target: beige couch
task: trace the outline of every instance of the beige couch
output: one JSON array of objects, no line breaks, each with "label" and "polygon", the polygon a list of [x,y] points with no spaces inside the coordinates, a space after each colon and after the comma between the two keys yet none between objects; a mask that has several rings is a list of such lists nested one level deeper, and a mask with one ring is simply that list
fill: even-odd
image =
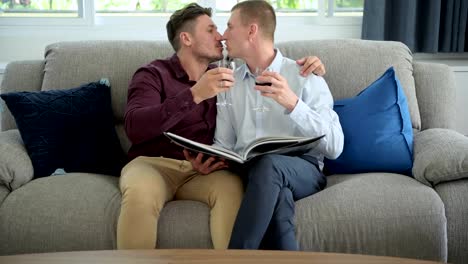
[{"label": "beige couch", "polygon": [[[467,167],[468,139],[453,131],[455,116],[454,104],[455,88],[453,76],[448,66],[414,62],[411,53],[405,45],[395,42],[377,42],[357,40],[319,40],[278,43],[284,55],[293,58],[311,54],[318,55],[327,67],[326,79],[335,99],[347,98],[355,95],[378,77],[390,66],[394,66],[407,95],[415,135],[414,148],[414,178],[402,175],[380,172],[350,175],[331,175],[326,190],[296,202],[297,236],[301,249],[310,251],[339,252],[407,257],[456,263],[468,263],[468,176]],[[33,172],[30,160],[8,109],[4,106],[0,139],[0,254],[12,254],[36,252],[111,249],[116,247],[116,226],[121,199],[117,177],[83,173],[75,173],[32,180]],[[1,87],[1,93],[23,90],[34,91],[70,88],[105,77],[110,79],[116,127],[124,150],[128,150],[130,144],[122,127],[128,81],[138,67],[156,58],[164,58],[173,53],[167,42],[135,41],[88,41],[55,43],[47,47],[44,60],[11,62],[7,67]],[[158,248],[211,248],[210,240],[207,205],[194,201],[174,201],[168,203],[162,213],[159,224]]]}]

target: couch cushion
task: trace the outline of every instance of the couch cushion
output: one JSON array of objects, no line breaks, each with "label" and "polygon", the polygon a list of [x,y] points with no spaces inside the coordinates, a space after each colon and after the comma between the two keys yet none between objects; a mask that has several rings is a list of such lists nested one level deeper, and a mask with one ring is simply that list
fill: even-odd
[{"label": "couch cushion", "polygon": [[455,131],[447,129],[436,129],[428,129],[415,134],[415,156],[413,172],[416,179],[430,186],[435,186],[443,182],[453,181],[465,178],[468,178],[468,137],[465,136]]},{"label": "couch cushion", "polygon": [[333,174],[375,172],[390,172],[411,175],[413,152],[413,132],[406,97],[392,67],[391,67],[377,80],[355,97],[336,101],[333,108],[338,114],[344,135],[344,150],[336,160],[325,160],[325,168],[327,173]]},{"label": "couch cushion", "polygon": [[467,263],[468,259],[468,252],[467,248],[468,242],[468,179],[462,179],[456,181],[446,182],[436,185],[435,189],[444,203],[447,220],[448,244],[449,251],[448,252],[448,263]]},{"label": "couch cushion", "polygon": [[3,202],[10,192],[10,190],[5,186],[0,184],[0,208]]},{"label": "couch cushion", "polygon": [[[116,231],[118,218],[120,211],[121,195],[118,184],[119,178],[94,174],[80,173],[70,173],[63,176],[54,176],[36,179],[9,194],[0,207],[0,255],[40,252],[89,250],[107,250],[116,248]],[[212,247],[209,229],[209,207],[203,203],[192,201],[173,201],[168,203],[161,212],[158,230],[158,248],[208,248]]]},{"label": "couch cushion", "polygon": [[110,91],[110,86],[103,82],[93,82],[77,88],[53,91],[8,93],[0,95],[5,101],[16,120],[17,125],[33,165],[35,177],[41,177],[48,176],[58,168],[62,168],[68,172],[89,172],[119,175],[125,158],[115,131],[111,106]]},{"label": "couch cushion", "polygon": [[210,211],[208,206],[203,203],[195,201],[186,201],[178,200],[167,203],[162,211],[159,219],[157,245],[158,248],[213,248],[211,239],[209,223],[210,223]]},{"label": "couch cushion", "polygon": [[[16,61],[14,62],[10,62],[6,67],[1,85],[0,92],[4,93],[20,91],[40,91],[42,83],[44,71],[44,61]],[[16,128],[16,124],[14,119],[9,110],[5,107],[5,111],[0,113],[1,123],[0,127],[2,131]],[[0,99],[0,105],[5,103]]]},{"label": "couch cushion", "polygon": [[93,174],[71,173],[63,176],[54,176],[36,179],[11,193],[5,200],[0,209],[0,254],[14,254],[43,252],[115,249],[115,233],[118,215],[120,208],[120,192],[118,188],[118,178]]},{"label": "couch cushion", "polygon": [[63,42],[52,44],[46,47],[45,58],[46,63],[42,90],[49,90],[62,89],[65,87],[74,87],[78,85],[96,80],[103,77],[108,78],[112,85],[112,105],[115,118],[117,121],[122,122],[127,98],[127,91],[129,82],[137,69],[147,63],[157,58],[165,58],[171,55],[174,51],[167,41],[113,41],[89,41]]},{"label": "couch cushion", "polygon": [[383,41],[374,41],[354,39],[337,39],[335,40],[321,40],[291,41],[278,43],[277,46],[282,52],[284,56],[296,59],[308,55],[315,55],[319,57],[325,65],[327,73],[324,77],[328,84],[335,100],[352,97],[356,95],[375,80],[387,69],[392,66],[395,68],[397,75],[401,82],[408,101],[413,128],[420,130],[421,126],[421,121],[415,89],[415,82],[413,77],[412,56],[411,52],[405,44],[399,42]]},{"label": "couch cushion", "polygon": [[297,236],[302,250],[393,256],[432,260],[445,262],[447,257],[446,217],[442,201],[433,189],[418,182],[414,179],[403,175],[384,173],[371,173],[367,174],[343,175],[328,176],[327,188],[316,194],[296,202],[296,212]]}]

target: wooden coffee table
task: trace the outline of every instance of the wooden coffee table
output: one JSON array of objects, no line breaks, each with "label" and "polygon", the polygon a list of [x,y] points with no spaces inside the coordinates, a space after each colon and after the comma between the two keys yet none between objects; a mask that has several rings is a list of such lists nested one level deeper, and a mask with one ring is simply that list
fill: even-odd
[{"label": "wooden coffee table", "polygon": [[192,250],[171,249],[167,250],[120,250],[98,251],[64,252],[54,253],[32,254],[5,256],[0,256],[0,264],[65,264],[63,263],[71,264],[107,263],[144,264],[148,263],[161,264],[190,264],[194,263],[198,264],[207,263],[227,264],[236,263],[266,264],[285,263],[291,264],[298,263],[313,263],[328,264],[335,263],[358,264],[432,264],[437,262],[410,259],[387,257],[345,254],[327,253],[302,252],[280,251],[234,250]]}]

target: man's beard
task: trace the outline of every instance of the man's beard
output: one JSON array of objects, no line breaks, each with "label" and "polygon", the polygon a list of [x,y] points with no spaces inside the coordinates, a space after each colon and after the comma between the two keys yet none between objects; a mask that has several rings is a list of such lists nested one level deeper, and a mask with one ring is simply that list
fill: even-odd
[{"label": "man's beard", "polygon": [[210,58],[210,63],[212,63],[223,59],[224,57],[222,54],[221,55],[214,57]]},{"label": "man's beard", "polygon": [[212,63],[220,60],[223,59],[223,55],[222,53],[218,54],[213,53],[215,52],[210,52],[207,50],[196,50],[195,49],[194,54],[198,59],[199,60],[208,61],[208,63]]}]

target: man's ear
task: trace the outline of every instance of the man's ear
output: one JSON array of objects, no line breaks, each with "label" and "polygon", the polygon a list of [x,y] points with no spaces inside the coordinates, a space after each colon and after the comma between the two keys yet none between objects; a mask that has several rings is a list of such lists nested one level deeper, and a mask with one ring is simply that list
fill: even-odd
[{"label": "man's ear", "polygon": [[192,44],[192,38],[190,34],[191,33],[185,32],[180,32],[179,37],[182,45],[187,46],[191,46]]},{"label": "man's ear", "polygon": [[258,33],[258,25],[254,23],[252,24],[250,24],[249,29],[249,40],[251,41]]}]

